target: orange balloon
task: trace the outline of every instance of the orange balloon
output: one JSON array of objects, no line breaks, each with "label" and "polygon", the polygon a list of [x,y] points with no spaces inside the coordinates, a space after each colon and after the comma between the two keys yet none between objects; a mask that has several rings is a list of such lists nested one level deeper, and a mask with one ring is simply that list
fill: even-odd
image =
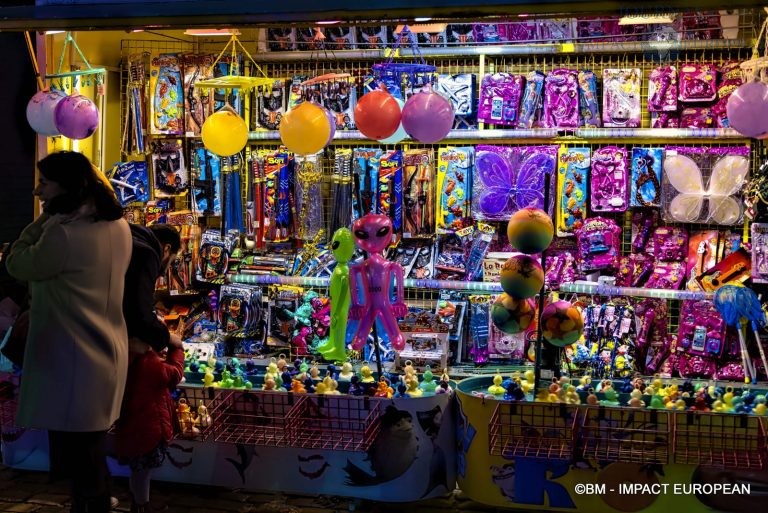
[{"label": "orange balloon", "polygon": [[281,119],[279,130],[283,144],[291,151],[298,155],[310,155],[321,151],[330,141],[333,136],[331,122],[325,109],[315,104],[305,101],[287,112]]},{"label": "orange balloon", "polygon": [[386,91],[376,90],[366,94],[359,99],[354,110],[355,123],[359,131],[369,139],[376,140],[386,139],[394,134],[400,126],[401,116],[401,109],[395,98]]}]

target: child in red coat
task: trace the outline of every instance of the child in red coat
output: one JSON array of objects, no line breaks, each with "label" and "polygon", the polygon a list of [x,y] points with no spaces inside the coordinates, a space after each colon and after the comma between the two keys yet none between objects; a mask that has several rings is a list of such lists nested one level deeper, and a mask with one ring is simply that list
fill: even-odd
[{"label": "child in red coat", "polygon": [[149,500],[149,490],[152,469],[161,466],[165,458],[167,445],[173,434],[173,422],[175,407],[170,392],[182,379],[184,366],[184,354],[179,337],[171,337],[166,358],[151,349],[149,345],[135,338],[129,341],[130,353],[128,375],[122,404],[121,415],[116,425],[115,451],[120,461],[129,465],[131,470],[129,484],[133,499],[131,513],[150,513]]}]

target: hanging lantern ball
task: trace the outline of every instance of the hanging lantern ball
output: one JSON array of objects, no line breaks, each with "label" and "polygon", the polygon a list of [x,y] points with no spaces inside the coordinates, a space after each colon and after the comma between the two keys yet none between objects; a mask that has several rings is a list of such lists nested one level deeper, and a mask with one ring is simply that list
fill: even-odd
[{"label": "hanging lantern ball", "polygon": [[68,96],[58,89],[48,90],[40,91],[33,96],[28,103],[26,109],[26,115],[28,122],[34,131],[39,134],[45,136],[56,136],[61,134],[56,126],[55,117],[55,110],[58,104]]},{"label": "hanging lantern ball", "polygon": [[510,257],[503,265],[500,274],[500,281],[502,289],[508,294],[514,298],[519,299],[531,298],[539,293],[544,283],[544,272],[540,263],[528,255],[521,254]]},{"label": "hanging lantern ball", "polygon": [[549,343],[558,347],[564,347],[572,344],[578,341],[582,334],[584,329],[584,322],[580,311],[568,301],[559,300],[546,305],[542,313],[542,335]]},{"label": "hanging lantern ball", "polygon": [[535,302],[531,299],[516,299],[506,293],[502,293],[496,299],[491,308],[491,319],[495,326],[501,331],[507,334],[515,334],[520,333],[528,329],[534,321],[535,313]]},{"label": "hanging lantern ball", "polygon": [[332,124],[325,109],[315,104],[305,101],[287,112],[281,119],[279,130],[282,142],[288,150],[298,155],[311,155],[320,151],[331,141],[332,131]]},{"label": "hanging lantern ball", "polygon": [[510,244],[519,251],[526,254],[542,253],[551,243],[554,235],[554,227],[552,219],[543,210],[535,208],[524,208],[514,213],[509,220],[507,228],[507,233]]},{"label": "hanging lantern ball", "polygon": [[89,137],[95,132],[98,127],[99,121],[99,113],[95,103],[85,96],[78,94],[68,96],[60,101],[56,106],[54,113],[55,123],[58,130],[62,135],[71,139],[84,139]]},{"label": "hanging lantern ball", "polygon": [[768,135],[768,85],[760,81],[753,81],[741,85],[729,97],[726,106],[727,116],[731,127],[744,136],[758,138]]},{"label": "hanging lantern ball", "polygon": [[420,142],[428,144],[439,142],[449,133],[453,126],[455,115],[452,103],[445,97],[433,91],[429,87],[411,96],[406,102],[402,112],[402,123],[405,130],[412,138]]},{"label": "hanging lantern ball", "polygon": [[374,90],[363,95],[358,101],[354,110],[355,123],[359,131],[365,136],[373,140],[385,139],[393,135],[401,124],[401,109],[396,99],[386,91],[380,90]]},{"label": "hanging lantern ball", "polygon": [[210,116],[205,120],[201,129],[201,134],[203,143],[206,149],[219,156],[224,157],[231,156],[236,154],[243,150],[247,143],[248,139],[248,128],[245,122],[235,111],[230,108],[224,107]]},{"label": "hanging lantern ball", "polygon": [[[384,139],[379,139],[378,142],[389,145],[396,144],[408,137],[408,135],[403,126],[400,120],[397,130],[390,136]],[[401,111],[404,108],[405,102],[399,98],[395,98]]]}]

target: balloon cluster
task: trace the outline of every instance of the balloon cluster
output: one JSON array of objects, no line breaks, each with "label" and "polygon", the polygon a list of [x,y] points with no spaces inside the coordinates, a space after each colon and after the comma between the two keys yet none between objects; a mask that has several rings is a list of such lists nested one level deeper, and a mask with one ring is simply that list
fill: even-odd
[{"label": "balloon cluster", "polygon": [[428,86],[421,91],[410,96],[406,102],[392,96],[382,84],[381,89],[369,92],[358,101],[354,111],[355,123],[360,132],[367,137],[385,144],[396,144],[408,136],[419,142],[430,144],[441,141],[452,129],[455,115],[452,103],[447,98],[435,92]]},{"label": "balloon cluster", "polygon": [[45,136],[56,136],[61,135],[73,139],[84,139],[90,137],[98,127],[99,121],[99,112],[93,101],[82,95],[78,94],[68,95],[60,90],[52,89],[40,91],[33,96],[27,104],[26,113],[27,119],[31,127],[39,134]]}]

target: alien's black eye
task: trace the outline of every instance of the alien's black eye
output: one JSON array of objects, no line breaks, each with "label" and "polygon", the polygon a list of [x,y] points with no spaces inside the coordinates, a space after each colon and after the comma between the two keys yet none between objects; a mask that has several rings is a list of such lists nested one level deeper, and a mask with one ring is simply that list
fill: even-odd
[{"label": "alien's black eye", "polygon": [[334,241],[332,244],[332,249],[336,249],[340,246],[340,242],[338,241]]},{"label": "alien's black eye", "polygon": [[355,230],[354,234],[358,239],[362,239],[365,240],[369,238],[369,234],[366,231],[362,230]]},{"label": "alien's black eye", "polygon": [[390,229],[389,226],[385,226],[381,228],[376,232],[377,237],[383,237],[389,234]]}]

